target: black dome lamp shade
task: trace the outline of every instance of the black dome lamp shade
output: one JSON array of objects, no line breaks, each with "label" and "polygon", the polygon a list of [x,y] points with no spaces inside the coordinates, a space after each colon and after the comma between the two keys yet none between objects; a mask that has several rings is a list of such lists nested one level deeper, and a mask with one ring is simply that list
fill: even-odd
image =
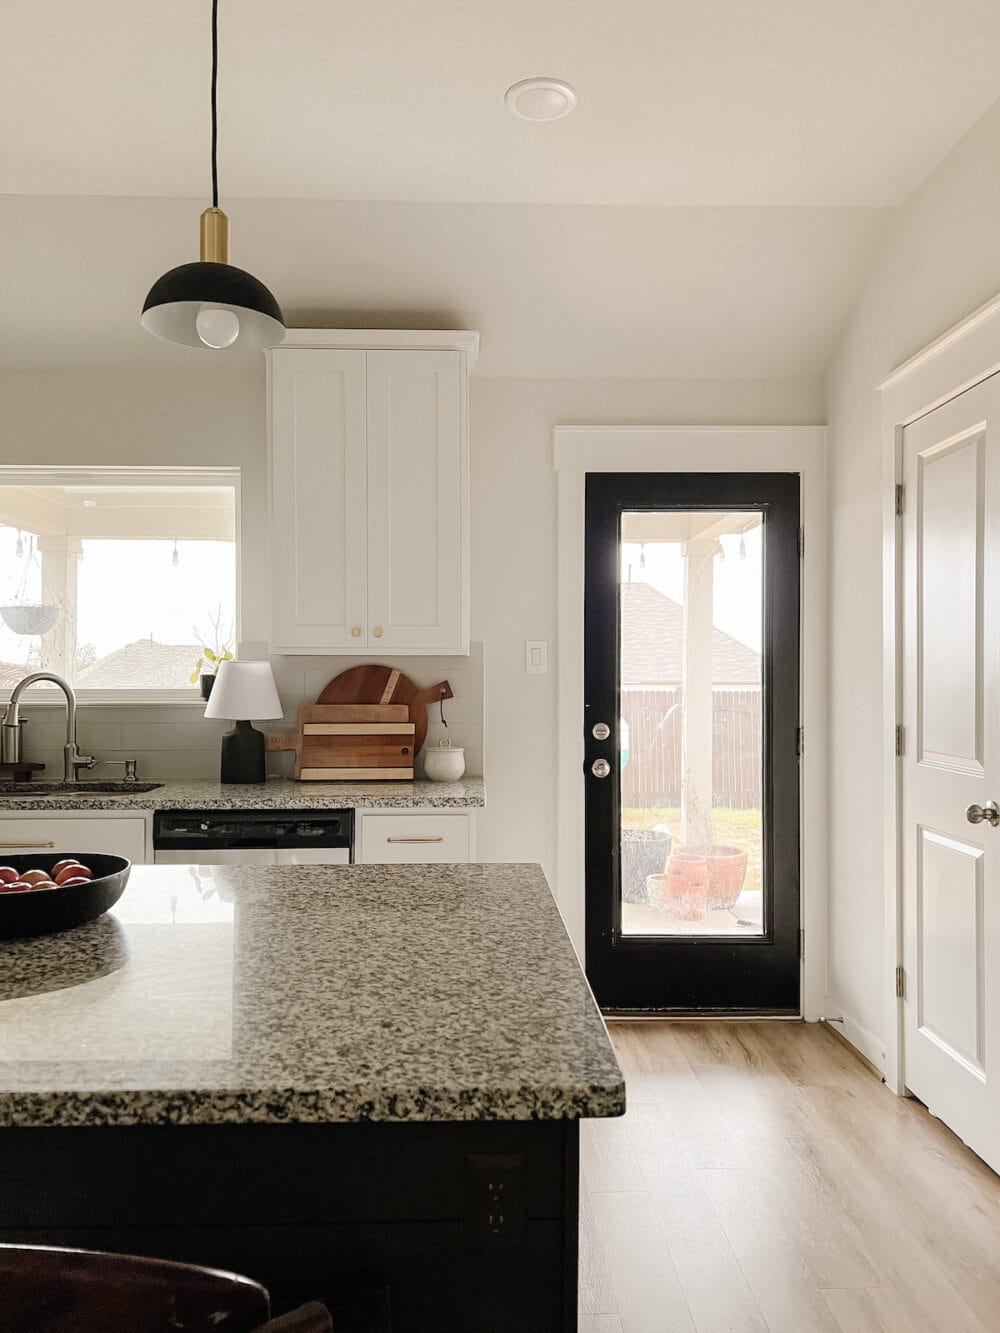
[{"label": "black dome lamp shade", "polygon": [[211,94],[213,205],[202,212],[200,232],[200,261],[182,265],[167,272],[152,285],[143,307],[140,323],[155,336],[183,345],[220,350],[229,347],[269,347],[281,342],[285,333],[281,309],[271,292],[253,275],[229,264],[229,223],[226,215],[218,206],[217,142],[218,0],[212,0],[212,61]]}]

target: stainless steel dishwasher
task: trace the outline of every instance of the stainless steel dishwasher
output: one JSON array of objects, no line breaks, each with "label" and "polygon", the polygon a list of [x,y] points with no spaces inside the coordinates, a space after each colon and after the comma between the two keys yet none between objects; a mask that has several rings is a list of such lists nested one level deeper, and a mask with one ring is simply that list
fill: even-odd
[{"label": "stainless steel dishwasher", "polygon": [[349,864],[352,858],[354,817],[352,810],[321,811],[279,810],[240,810],[192,811],[159,811],[154,814],[154,864],[310,865]]}]

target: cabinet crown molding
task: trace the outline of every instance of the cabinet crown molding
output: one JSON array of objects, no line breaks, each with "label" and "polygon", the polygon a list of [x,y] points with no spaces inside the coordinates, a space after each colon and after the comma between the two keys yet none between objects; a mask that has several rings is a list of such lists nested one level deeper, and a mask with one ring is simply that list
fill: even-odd
[{"label": "cabinet crown molding", "polygon": [[465,354],[467,372],[471,372],[478,358],[480,338],[479,331],[432,330],[320,329],[287,329],[282,343],[268,351],[268,356],[284,348],[328,348],[370,350],[455,350]]}]

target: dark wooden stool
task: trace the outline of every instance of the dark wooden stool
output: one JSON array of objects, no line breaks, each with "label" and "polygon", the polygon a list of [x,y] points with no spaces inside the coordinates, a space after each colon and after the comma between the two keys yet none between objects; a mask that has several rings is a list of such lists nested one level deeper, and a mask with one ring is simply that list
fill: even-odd
[{"label": "dark wooden stool", "polygon": [[334,1326],[324,1306],[314,1303],[271,1321],[268,1291],[259,1284],[241,1275],[144,1257],[67,1249],[0,1244],[0,1333],[150,1333],[250,1333],[251,1329],[280,1333],[328,1333]]}]

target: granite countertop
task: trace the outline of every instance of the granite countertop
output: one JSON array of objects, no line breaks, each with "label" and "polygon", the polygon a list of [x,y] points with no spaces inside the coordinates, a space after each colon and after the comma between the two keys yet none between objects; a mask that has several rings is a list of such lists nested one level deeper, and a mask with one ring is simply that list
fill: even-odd
[{"label": "granite countertop", "polygon": [[423,779],[405,782],[299,782],[286,778],[270,778],[266,783],[242,785],[205,781],[168,781],[154,791],[130,793],[72,793],[65,790],[48,794],[0,795],[0,812],[47,809],[58,810],[297,809],[320,810],[346,809],[475,808],[486,806],[483,778],[471,777],[456,783],[434,782]]},{"label": "granite countertop", "polygon": [[110,914],[73,931],[32,940],[0,942],[0,1126],[552,1119],[617,1116],[624,1112],[624,1083],[608,1035],[539,866],[469,864],[329,867],[135,866],[124,896]]}]

